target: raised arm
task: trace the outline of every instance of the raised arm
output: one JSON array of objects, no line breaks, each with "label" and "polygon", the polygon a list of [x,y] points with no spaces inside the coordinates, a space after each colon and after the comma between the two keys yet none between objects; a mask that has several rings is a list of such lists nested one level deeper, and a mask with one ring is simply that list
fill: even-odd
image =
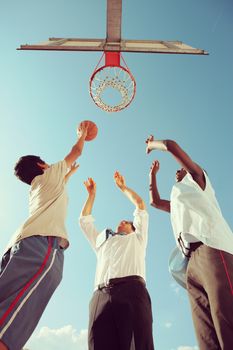
[{"label": "raised arm", "polygon": [[145,210],[146,208],[145,204],[141,197],[135,192],[131,189],[126,186],[125,180],[123,176],[117,171],[116,171],[114,175],[114,179],[117,186],[126,196],[138,209]]},{"label": "raised arm", "polygon": [[85,186],[88,193],[88,196],[81,212],[81,214],[79,220],[79,224],[81,229],[85,235],[94,250],[95,252],[96,250],[96,240],[99,233],[94,224],[95,218],[91,215],[93,206],[95,199],[96,189],[96,185],[93,179],[92,178],[88,178],[84,183]]},{"label": "raised arm", "polygon": [[84,182],[84,184],[88,193],[88,196],[81,213],[81,216],[86,216],[91,214],[92,212],[93,205],[95,200],[96,190],[96,184],[92,178],[88,178],[88,180]]},{"label": "raised arm", "polygon": [[156,177],[157,173],[159,170],[160,165],[158,160],[155,160],[152,164],[150,169],[149,176],[149,183],[150,183],[149,187],[150,205],[151,205],[156,208],[167,212],[170,212],[170,201],[168,200],[161,199],[158,190],[157,185],[157,181]]},{"label": "raised arm", "polygon": [[147,145],[146,152],[149,153],[153,150],[158,150],[167,151],[171,153],[175,158],[180,165],[188,172],[192,175],[193,179],[197,182],[202,189],[206,188],[205,187],[205,179],[204,174],[202,168],[189,157],[189,156],[175,141],[171,140],[154,140],[154,138],[151,134],[146,141]]},{"label": "raised arm", "polygon": [[84,145],[85,139],[86,137],[89,124],[87,123],[81,123],[78,132],[78,139],[74,146],[72,148],[68,155],[65,158],[67,165],[67,167],[71,167],[71,165],[75,162],[77,158],[81,156]]}]

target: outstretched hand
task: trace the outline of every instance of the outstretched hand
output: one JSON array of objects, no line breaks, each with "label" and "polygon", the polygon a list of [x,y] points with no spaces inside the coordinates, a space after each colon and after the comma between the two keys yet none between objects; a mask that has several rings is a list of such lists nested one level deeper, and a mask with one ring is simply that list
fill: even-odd
[{"label": "outstretched hand", "polygon": [[114,174],[114,179],[117,186],[122,190],[124,190],[126,187],[126,185],[124,177],[117,171]]},{"label": "outstretched hand", "polygon": [[95,195],[96,191],[96,184],[92,178],[88,178],[85,182],[84,180],[84,184],[86,188],[88,193],[90,194],[88,195]]},{"label": "outstretched hand", "polygon": [[70,170],[69,172],[71,176],[73,174],[76,172],[80,165],[75,162],[71,165]]},{"label": "outstretched hand", "polygon": [[86,136],[88,131],[89,123],[88,121],[84,121],[86,122],[81,122],[77,131],[77,134],[79,138],[84,135],[84,140]]},{"label": "outstretched hand", "polygon": [[160,164],[158,160],[154,160],[152,163],[151,167],[150,168],[150,174],[157,174],[157,172],[158,172],[160,168]]},{"label": "outstretched hand", "polygon": [[150,147],[150,142],[153,141],[154,141],[154,137],[155,136],[151,135],[145,140],[147,141],[145,141],[147,145],[146,149],[146,153],[149,154],[152,150]]},{"label": "outstretched hand", "polygon": [[71,164],[70,169],[66,175],[65,176],[65,183],[67,183],[71,175],[72,175],[76,172],[79,167],[79,164],[75,164],[77,163],[75,162]]}]

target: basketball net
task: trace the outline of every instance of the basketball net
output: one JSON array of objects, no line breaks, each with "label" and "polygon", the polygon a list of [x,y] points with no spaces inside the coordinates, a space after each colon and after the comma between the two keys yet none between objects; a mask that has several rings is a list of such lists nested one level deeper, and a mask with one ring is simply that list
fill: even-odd
[{"label": "basketball net", "polygon": [[[104,52],[90,79],[90,94],[92,98],[96,105],[102,109],[107,112],[117,112],[125,108],[130,104],[133,99],[135,95],[136,89],[136,82],[132,74],[126,64],[120,52]],[[120,94],[121,99],[119,103],[115,104],[111,104],[110,102],[106,101],[106,97],[103,96],[106,91],[112,89],[117,90]],[[105,55],[105,65],[98,68],[103,58]],[[121,65],[121,59],[123,60],[124,66]]]}]

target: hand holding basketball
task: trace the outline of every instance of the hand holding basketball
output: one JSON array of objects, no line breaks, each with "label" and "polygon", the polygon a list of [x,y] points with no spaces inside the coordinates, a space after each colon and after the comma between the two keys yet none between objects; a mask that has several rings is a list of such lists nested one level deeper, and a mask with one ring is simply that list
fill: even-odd
[{"label": "hand holding basketball", "polygon": [[79,124],[77,129],[77,133],[79,137],[85,132],[86,132],[85,141],[90,141],[94,139],[97,135],[98,131],[98,129],[97,125],[93,122],[89,120],[84,120],[86,121],[83,121]]}]

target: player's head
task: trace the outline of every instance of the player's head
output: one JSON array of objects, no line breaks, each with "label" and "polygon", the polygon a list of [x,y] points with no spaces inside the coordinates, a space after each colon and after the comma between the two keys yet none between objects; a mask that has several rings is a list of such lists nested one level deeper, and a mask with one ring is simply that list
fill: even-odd
[{"label": "player's head", "polygon": [[187,172],[184,168],[182,168],[176,171],[176,182],[178,182],[182,181],[182,179],[186,176]]},{"label": "player's head", "polygon": [[39,156],[32,155],[28,155],[20,158],[17,162],[14,168],[14,173],[21,181],[31,185],[32,180],[37,176],[43,174],[44,170],[48,168],[50,166],[44,162]]},{"label": "player's head", "polygon": [[132,221],[122,220],[118,225],[116,230],[119,234],[119,232],[124,232],[125,234],[129,234],[135,232],[135,226],[134,226]]}]

